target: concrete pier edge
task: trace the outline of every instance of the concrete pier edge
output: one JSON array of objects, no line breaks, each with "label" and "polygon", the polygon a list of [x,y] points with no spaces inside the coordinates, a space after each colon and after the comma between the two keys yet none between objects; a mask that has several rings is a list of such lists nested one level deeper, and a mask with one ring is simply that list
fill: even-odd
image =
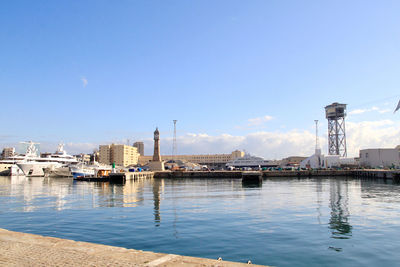
[{"label": "concrete pier edge", "polygon": [[[193,257],[144,251],[78,241],[18,232],[11,231],[0,228],[0,266],[233,266],[231,267],[250,266],[246,263],[233,262],[227,261]],[[253,266],[263,266],[261,265],[250,265]]]},{"label": "concrete pier edge", "polygon": [[[270,171],[251,171],[254,172],[259,172],[263,178],[297,178],[302,177],[306,178],[317,177],[343,177],[366,178],[392,179],[396,182],[400,182],[400,170],[391,170],[369,169],[334,170],[318,169],[312,170],[292,170]],[[163,171],[154,173],[154,178],[175,179],[197,178],[216,179],[224,178],[231,179],[241,179],[247,171]]]}]

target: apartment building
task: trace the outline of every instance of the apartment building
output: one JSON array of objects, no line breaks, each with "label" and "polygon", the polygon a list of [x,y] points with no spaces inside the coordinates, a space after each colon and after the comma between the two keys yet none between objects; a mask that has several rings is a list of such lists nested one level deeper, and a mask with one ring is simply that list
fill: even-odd
[{"label": "apartment building", "polygon": [[138,149],[138,154],[139,152],[140,156],[144,156],[144,143],[142,142],[136,142],[132,145]]},{"label": "apartment building", "polygon": [[7,147],[3,149],[1,156],[1,158],[5,159],[11,157],[15,155],[15,148],[11,147]]},{"label": "apartment building", "polygon": [[125,167],[131,165],[137,165],[139,157],[138,149],[135,147],[126,145],[118,144],[113,144],[109,145],[99,145],[99,162],[105,164],[110,164],[115,163],[116,165]]}]

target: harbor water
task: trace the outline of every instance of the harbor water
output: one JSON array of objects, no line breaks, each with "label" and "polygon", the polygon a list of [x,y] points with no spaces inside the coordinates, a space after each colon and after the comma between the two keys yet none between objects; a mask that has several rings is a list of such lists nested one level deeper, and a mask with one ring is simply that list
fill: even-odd
[{"label": "harbor water", "polygon": [[398,250],[400,246],[400,186],[387,181],[334,178],[299,179],[291,178],[269,178],[255,184],[243,184],[240,179],[152,179],[127,182],[123,185],[104,183],[76,182],[68,178],[50,178],[0,177],[0,227],[10,230],[122,247],[158,252],[226,260],[278,266],[362,266],[393,266],[400,262]]}]

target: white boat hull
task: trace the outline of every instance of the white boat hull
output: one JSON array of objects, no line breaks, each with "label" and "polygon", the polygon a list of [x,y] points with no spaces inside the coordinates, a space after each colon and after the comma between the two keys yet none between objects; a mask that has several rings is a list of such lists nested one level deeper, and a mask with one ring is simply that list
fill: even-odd
[{"label": "white boat hull", "polygon": [[72,177],[72,175],[69,167],[59,167],[61,168],[56,168],[52,170],[53,169],[45,169],[44,171],[46,176],[53,177]]},{"label": "white boat hull", "polygon": [[23,163],[17,163],[18,167],[21,169],[25,176],[34,177],[32,176],[42,177],[40,176],[45,176],[45,169],[48,169],[53,170],[62,166],[62,164],[61,163],[53,162],[25,162]]},{"label": "white boat hull", "polygon": [[74,177],[75,178],[79,176],[94,176],[95,174],[95,170],[94,168],[86,167],[70,167],[70,170],[72,174]]},{"label": "white boat hull", "polygon": [[24,175],[23,171],[16,165],[18,164],[13,164],[10,168],[10,176],[20,176]]}]

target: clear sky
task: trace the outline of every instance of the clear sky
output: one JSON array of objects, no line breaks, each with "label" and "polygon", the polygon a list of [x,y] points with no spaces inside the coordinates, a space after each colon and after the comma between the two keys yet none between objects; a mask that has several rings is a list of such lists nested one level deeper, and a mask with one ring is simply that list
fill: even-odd
[{"label": "clear sky", "polygon": [[348,104],[347,130],[349,155],[357,156],[359,148],[376,147],[392,147],[400,143],[400,113],[392,114],[400,97],[400,1],[207,1],[150,1],[100,1],[15,1],[0,2],[0,62],[1,118],[0,147],[17,146],[18,141],[31,140],[42,143],[42,150],[55,151],[57,142],[64,141],[69,152],[89,152],[98,145],[111,142],[144,141],[146,154],[151,153],[152,133],[157,125],[161,133],[161,149],[163,154],[170,154],[172,149],[173,119],[178,119],[178,153],[229,153],[235,149],[244,149],[253,154],[269,158],[278,158],[293,155],[308,155],[314,151],[314,119],[320,120],[319,131],[323,150],[326,154],[327,125],[323,108],[334,101]]}]

